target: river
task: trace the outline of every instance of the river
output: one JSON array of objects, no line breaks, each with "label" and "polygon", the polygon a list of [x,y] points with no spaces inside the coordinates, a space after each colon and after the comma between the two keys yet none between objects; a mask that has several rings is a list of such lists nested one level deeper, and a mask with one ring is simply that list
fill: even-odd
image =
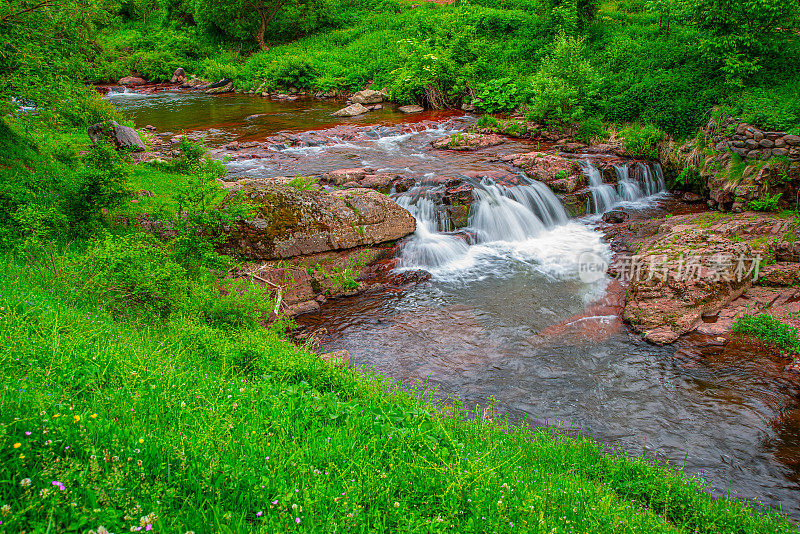
[{"label": "river", "polygon": [[[728,343],[695,336],[664,348],[646,343],[619,322],[618,311],[620,289],[607,278],[584,284],[577,276],[576,252],[589,250],[608,258],[612,251],[597,226],[598,217],[568,218],[558,199],[542,184],[524,179],[509,185],[503,177],[520,175],[502,156],[537,149],[536,143],[517,140],[478,152],[458,153],[432,150],[430,141],[455,131],[474,119],[447,112],[429,112],[408,117],[388,107],[355,119],[335,119],[329,115],[342,103],[307,100],[280,102],[243,95],[214,96],[173,92],[145,94],[111,92],[110,99],[141,127],[149,124],[161,131],[201,133],[210,147],[263,139],[282,132],[299,140],[293,147],[278,147],[257,158],[238,158],[227,163],[230,174],[243,176],[314,175],[341,168],[364,167],[411,176],[419,186],[393,196],[417,217],[419,230],[401,248],[401,268],[427,270],[432,280],[400,291],[377,291],[327,303],[319,313],[298,317],[299,328],[321,333],[325,350],[347,349],[355,366],[374,366],[378,371],[402,382],[437,389],[437,394],[484,407],[492,398],[496,409],[518,419],[583,432],[630,454],[666,459],[689,475],[702,475],[716,493],[732,492],[783,510],[795,519],[800,518],[800,386],[782,371],[786,361],[763,349],[755,349],[736,339]],[[648,216],[662,214],[672,201],[661,190],[659,169],[653,164],[617,189],[592,180],[592,210],[603,211],[619,204]],[[438,177],[470,175],[476,186],[468,237],[448,232],[447,223],[435,210]],[[629,170],[619,168],[621,183]],[[408,129],[409,121],[422,126]]]}]

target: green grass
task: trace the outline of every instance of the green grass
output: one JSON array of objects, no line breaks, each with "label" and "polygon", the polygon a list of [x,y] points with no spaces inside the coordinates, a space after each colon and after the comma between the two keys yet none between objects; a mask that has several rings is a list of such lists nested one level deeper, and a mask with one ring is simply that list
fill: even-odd
[{"label": "green grass", "polygon": [[734,332],[755,336],[765,340],[779,347],[789,355],[795,356],[800,355],[800,337],[798,337],[798,329],[782,322],[778,319],[766,314],[760,314],[758,315],[745,315],[736,321],[733,328]]},{"label": "green grass", "polygon": [[368,532],[797,532],[785,519],[758,511],[739,501],[712,498],[700,483],[641,459],[629,459],[587,439],[558,435],[551,429],[469,421],[457,405],[432,404],[376,375],[332,368],[311,353],[283,341],[277,332],[260,327],[214,328],[191,313],[173,314],[165,321],[137,314],[112,316],[100,303],[82,294],[80,276],[67,268],[57,277],[47,270],[33,269],[5,257],[0,292],[0,368],[5,386],[0,395],[0,504],[11,507],[2,517],[5,532],[70,532],[104,527],[115,533],[152,524],[154,532]]}]

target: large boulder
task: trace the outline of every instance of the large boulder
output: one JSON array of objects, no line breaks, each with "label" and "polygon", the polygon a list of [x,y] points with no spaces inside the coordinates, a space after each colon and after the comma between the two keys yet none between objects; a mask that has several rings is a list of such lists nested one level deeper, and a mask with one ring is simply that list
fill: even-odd
[{"label": "large boulder", "polygon": [[210,85],[208,81],[204,79],[200,78],[193,74],[190,79],[186,80],[182,85],[183,88],[200,88],[207,87]]},{"label": "large boulder", "polygon": [[94,124],[88,128],[88,134],[93,144],[97,144],[102,138],[108,138],[119,150],[146,151],[146,146],[139,135],[137,131],[129,127],[120,125],[115,121],[109,121],[107,122]]},{"label": "large boulder", "polygon": [[179,66],[175,71],[171,80],[171,84],[179,84],[181,85],[187,82],[187,77],[183,68]]},{"label": "large boulder", "polygon": [[138,86],[146,84],[146,82],[142,77],[129,76],[119,79],[118,84],[122,86]]},{"label": "large boulder", "polygon": [[384,94],[378,91],[367,89],[355,93],[350,99],[353,103],[366,104],[375,104],[380,103],[384,101]]},{"label": "large boulder", "polygon": [[443,137],[432,141],[432,147],[439,149],[444,149],[462,151],[476,150],[501,144],[506,141],[502,136],[495,134],[465,133],[460,132],[458,133]]},{"label": "large boulder", "polygon": [[511,161],[514,165],[523,168],[529,177],[536,179],[548,184],[552,182],[573,176],[583,174],[580,167],[576,162],[554,154],[543,152],[532,152],[507,156],[502,158]]},{"label": "large boulder", "polygon": [[332,192],[301,190],[269,181],[255,180],[238,183],[229,189],[232,194],[241,194],[255,206],[255,216],[232,229],[226,247],[242,257],[253,259],[277,259],[376,244],[401,238],[414,232],[415,220],[410,214],[385,195],[369,189],[358,188]]},{"label": "large boulder", "polygon": [[731,224],[720,221],[712,224],[713,229],[706,228],[704,221],[693,214],[648,222],[654,234],[635,243],[640,252],[635,256],[619,261],[613,269],[629,282],[623,318],[635,329],[644,334],[646,339],[655,343],[671,343],[682,335],[693,331],[703,324],[704,317],[711,316],[740,296],[752,285],[754,262],[758,253],[748,242],[736,240],[725,234],[725,227]]},{"label": "large boulder", "polygon": [[337,111],[332,114],[333,116],[340,117],[349,117],[361,115],[369,111],[366,107],[359,103],[356,103],[351,105]]},{"label": "large boulder", "polygon": [[232,80],[228,79],[224,79],[210,85],[206,88],[204,92],[208,94],[218,94],[225,93],[233,91],[233,84]]}]

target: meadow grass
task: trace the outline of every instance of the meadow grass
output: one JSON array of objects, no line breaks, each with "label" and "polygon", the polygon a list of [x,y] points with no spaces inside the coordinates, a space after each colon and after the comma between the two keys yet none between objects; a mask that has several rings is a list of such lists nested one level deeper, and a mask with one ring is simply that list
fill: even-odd
[{"label": "meadow grass", "polygon": [[0,400],[0,532],[83,532],[104,526],[108,531],[197,532],[609,532],[797,532],[787,520],[732,498],[712,498],[701,482],[643,459],[630,459],[588,439],[557,434],[552,429],[470,419],[457,404],[432,403],[375,373],[332,368],[311,352],[284,341],[278,331],[261,327],[216,329],[190,313],[174,314],[164,320],[118,309],[114,315],[82,291],[82,274],[69,267],[59,270],[33,269],[8,255],[3,260],[0,294],[0,363],[4,385]]}]

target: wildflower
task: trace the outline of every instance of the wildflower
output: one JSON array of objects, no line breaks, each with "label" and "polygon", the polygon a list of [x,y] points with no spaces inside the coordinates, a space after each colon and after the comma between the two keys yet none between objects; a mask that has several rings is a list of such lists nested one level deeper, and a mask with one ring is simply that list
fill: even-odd
[{"label": "wildflower", "polygon": [[73,416],[73,418],[76,423],[80,421],[81,418],[79,414],[78,416],[77,414]]},{"label": "wildflower", "polygon": [[20,460],[25,459],[25,455],[24,454],[20,454],[19,457]]},{"label": "wildflower", "polygon": [[11,511],[11,506],[7,504],[6,504],[1,507],[0,508],[0,512],[4,515],[6,515],[10,513]]},{"label": "wildflower", "polygon": [[297,506],[299,506],[295,503],[296,504],[292,504],[292,508],[293,510],[297,510]]},{"label": "wildflower", "polygon": [[94,413],[90,415],[90,418],[95,419],[97,418],[97,414],[95,413]]},{"label": "wildflower", "polygon": [[54,480],[51,484],[57,487],[62,491],[66,490],[64,484],[59,481]]},{"label": "wildflower", "polygon": [[300,524],[301,522],[301,520],[298,516],[295,520],[297,524]]},{"label": "wildflower", "polygon": [[20,481],[20,485],[23,487],[29,487],[31,484],[31,479],[29,478],[25,478]]},{"label": "wildflower", "polygon": [[144,440],[141,438],[140,437],[138,441],[140,444],[144,443]]},{"label": "wildflower", "polygon": [[28,436],[32,435],[32,432],[30,431],[25,431],[25,435]]},{"label": "wildflower", "polygon": [[277,505],[278,504],[278,500],[277,499],[273,501],[272,502],[273,505]]},{"label": "wildflower", "polygon": [[395,508],[399,508],[400,504],[399,502],[394,502],[394,506]]},{"label": "wildflower", "polygon": [[13,448],[16,449],[20,448],[21,447],[21,443],[20,442],[16,442],[15,444],[14,442]]},{"label": "wildflower", "polygon": [[104,526],[100,526],[99,528],[98,526],[97,534],[111,534]]},{"label": "wildflower", "polygon": [[261,517],[263,515],[263,511],[259,511],[255,514],[257,517]]},{"label": "wildflower", "polygon": [[39,493],[42,498],[44,498],[48,496],[50,491],[48,488],[45,488],[39,491],[41,492]]}]

